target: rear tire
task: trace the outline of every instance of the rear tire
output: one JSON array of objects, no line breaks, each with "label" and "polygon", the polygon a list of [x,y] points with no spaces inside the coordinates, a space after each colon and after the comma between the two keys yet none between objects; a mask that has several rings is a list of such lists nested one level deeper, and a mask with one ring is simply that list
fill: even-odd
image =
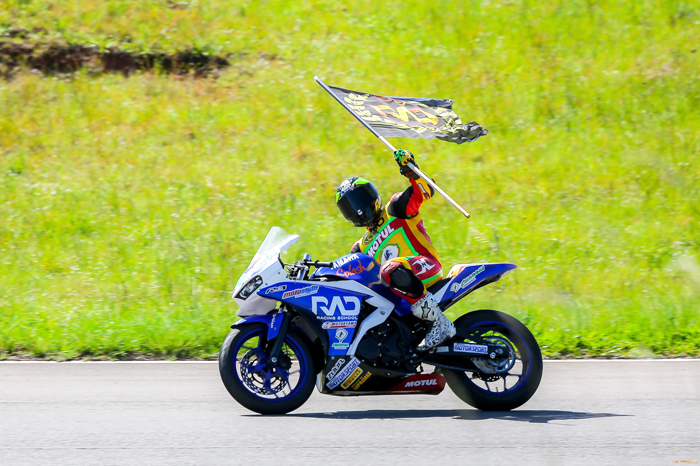
[{"label": "rear tire", "polygon": [[[475,382],[484,380],[490,376],[478,371],[476,373],[455,370],[441,369],[449,386],[458,397],[468,404],[478,409],[486,411],[507,411],[517,408],[525,403],[533,396],[541,381],[543,366],[541,351],[535,338],[525,325],[510,315],[494,310],[477,310],[462,316],[455,321],[458,335],[464,335],[472,332],[487,333],[503,336],[513,344],[520,358],[522,370],[521,376],[513,386],[507,388],[507,377],[502,377],[504,390],[500,392],[493,392],[482,387]],[[485,383],[485,387],[489,387],[489,383]]]},{"label": "rear tire", "polygon": [[[219,367],[222,380],[227,390],[236,401],[249,410],[262,414],[285,414],[299,408],[310,396],[314,388],[315,376],[313,357],[303,338],[290,331],[285,337],[283,348],[289,349],[291,369],[298,370],[299,376],[292,382],[290,378],[292,372],[286,377],[272,377],[273,382],[279,386],[289,387],[289,393],[285,395],[281,389],[278,393],[262,394],[261,390],[274,391],[276,387],[270,387],[270,378],[255,371],[269,354],[270,345],[266,342],[267,327],[253,324],[233,328],[224,341],[219,356]],[[258,347],[243,346],[250,341],[257,342]],[[259,386],[265,380],[269,384],[265,387]],[[252,350],[254,357],[245,360]],[[279,358],[281,365],[282,351]],[[294,381],[294,388],[290,387]]]}]

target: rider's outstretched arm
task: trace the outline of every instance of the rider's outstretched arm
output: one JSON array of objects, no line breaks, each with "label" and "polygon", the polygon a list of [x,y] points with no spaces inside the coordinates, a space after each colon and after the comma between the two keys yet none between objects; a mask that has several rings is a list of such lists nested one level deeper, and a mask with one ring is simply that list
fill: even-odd
[{"label": "rider's outstretched arm", "polygon": [[411,184],[404,192],[395,194],[391,199],[388,208],[388,215],[399,218],[410,218],[418,214],[421,206],[424,202],[434,196],[434,190],[421,178],[416,174],[407,166],[409,162],[417,166],[413,154],[408,151],[402,150],[398,150],[395,155],[395,159],[399,166],[401,174],[407,177]]}]

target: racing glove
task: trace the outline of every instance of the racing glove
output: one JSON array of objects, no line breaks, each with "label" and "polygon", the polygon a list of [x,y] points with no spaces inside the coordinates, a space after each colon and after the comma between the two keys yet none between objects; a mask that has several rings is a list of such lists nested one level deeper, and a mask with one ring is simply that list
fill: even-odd
[{"label": "racing glove", "polygon": [[419,179],[418,175],[410,168],[408,166],[409,162],[418,167],[413,154],[409,151],[401,149],[398,149],[394,155],[396,161],[400,168],[400,173],[403,175],[413,179]]}]

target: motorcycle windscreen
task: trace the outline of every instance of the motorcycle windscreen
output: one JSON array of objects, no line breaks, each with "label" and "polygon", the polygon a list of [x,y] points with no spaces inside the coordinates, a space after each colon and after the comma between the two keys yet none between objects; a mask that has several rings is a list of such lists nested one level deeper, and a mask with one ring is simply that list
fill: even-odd
[{"label": "motorcycle windscreen", "polygon": [[248,267],[241,276],[237,282],[235,289],[237,290],[240,286],[246,282],[258,271],[262,268],[270,261],[278,257],[282,251],[287,249],[299,240],[299,235],[290,234],[281,228],[274,226],[269,232],[251,261]]}]

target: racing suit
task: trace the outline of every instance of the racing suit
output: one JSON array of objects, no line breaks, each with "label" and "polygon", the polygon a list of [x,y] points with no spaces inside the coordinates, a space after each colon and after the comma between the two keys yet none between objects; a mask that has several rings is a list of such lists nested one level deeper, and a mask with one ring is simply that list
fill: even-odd
[{"label": "racing suit", "polygon": [[402,162],[413,161],[413,155],[404,151],[400,151],[395,155],[402,172],[410,180],[410,186],[404,191],[393,196],[359,241],[352,246],[351,253],[361,252],[370,255],[381,264],[380,275],[383,284],[411,304],[412,314],[429,323],[425,339],[416,348],[420,351],[430,350],[457,333],[453,323],[442,313],[436,300],[427,289],[442,278],[442,267],[437,253],[426,231],[419,211],[422,204],[434,195],[434,190]]},{"label": "racing suit", "polygon": [[[362,238],[353,245],[351,253],[361,252],[370,255],[381,264],[381,276],[383,283],[412,305],[425,297],[428,288],[442,279],[442,268],[438,255],[425,229],[419,210],[422,204],[434,195],[434,190],[422,179],[411,172],[406,174],[411,184],[404,192],[394,194],[384,207],[378,219],[367,229]],[[396,273],[399,268],[413,273],[397,277]]]}]

